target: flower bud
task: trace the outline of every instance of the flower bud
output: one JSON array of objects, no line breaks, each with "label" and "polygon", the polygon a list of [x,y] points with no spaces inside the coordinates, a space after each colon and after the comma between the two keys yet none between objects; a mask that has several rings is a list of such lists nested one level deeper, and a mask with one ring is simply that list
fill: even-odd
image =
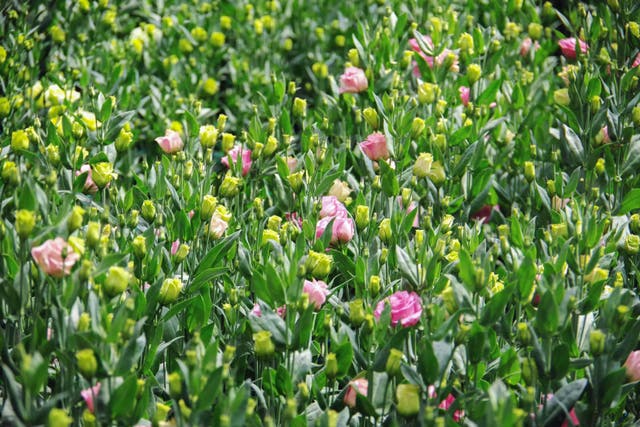
[{"label": "flower bud", "polygon": [[358,230],[361,231],[366,228],[369,224],[370,220],[369,215],[369,207],[366,205],[357,205],[356,208],[355,220]]},{"label": "flower bud", "polygon": [[636,255],[640,250],[640,236],[633,234],[628,234],[625,239],[623,249],[629,254]]},{"label": "flower bud", "polygon": [[365,120],[373,130],[377,130],[379,126],[379,118],[378,114],[376,110],[370,107],[368,107],[363,110],[363,115]]},{"label": "flower bud", "polygon": [[524,164],[524,174],[525,178],[528,182],[532,182],[535,178],[536,173],[535,172],[535,165],[530,161],[525,161]]},{"label": "flower bud", "polygon": [[442,185],[446,179],[446,174],[443,166],[440,161],[434,161],[431,166],[431,168],[427,175],[431,182],[438,187]]},{"label": "flower bud", "polygon": [[303,99],[297,97],[295,98],[294,98],[292,110],[294,116],[302,118],[305,118],[307,113],[307,100]]},{"label": "flower bud", "polygon": [[392,239],[391,220],[388,218],[384,218],[379,225],[378,230],[378,235],[381,241],[385,243],[387,243]]},{"label": "flower bud", "polygon": [[412,384],[399,384],[396,389],[396,398],[397,402],[396,407],[399,414],[405,417],[411,417],[417,414],[420,409],[420,389],[418,385]]},{"label": "flower bud", "polygon": [[94,183],[100,188],[104,188],[110,183],[114,176],[112,163],[106,162],[100,162],[91,166],[91,177]]},{"label": "flower bud", "polygon": [[151,224],[155,220],[156,216],[156,209],[154,204],[153,201],[149,200],[145,200],[142,204],[141,208],[141,212],[142,216],[147,222]]},{"label": "flower bud", "polygon": [[182,380],[181,376],[179,372],[175,371],[168,375],[169,391],[170,395],[175,399],[179,398],[182,393]]},{"label": "flower bud", "polygon": [[349,307],[350,321],[356,328],[360,326],[364,320],[365,315],[364,304],[362,299],[357,299],[350,302]]},{"label": "flower bud", "polygon": [[316,278],[320,278],[325,277],[330,273],[332,266],[332,257],[323,253],[312,251],[310,251],[305,263],[305,267],[307,272],[312,276]]},{"label": "flower bud", "polygon": [[298,171],[298,172],[290,174],[287,178],[294,192],[299,192],[303,185],[304,171]]},{"label": "flower bud", "polygon": [[97,427],[96,418],[95,416],[88,408],[83,411],[82,418],[83,424],[81,424],[85,427]]},{"label": "flower bud", "polygon": [[263,154],[267,157],[271,156],[277,149],[279,145],[278,139],[272,135],[270,135],[267,139],[266,143],[264,146],[263,150]]},{"label": "flower bud", "polygon": [[388,254],[389,252],[387,247],[381,249],[380,256],[379,260],[381,264],[385,264],[388,258]]},{"label": "flower bud", "polygon": [[26,239],[31,233],[35,227],[36,217],[34,212],[29,210],[21,209],[16,212],[15,223],[15,228],[17,233],[22,240]]},{"label": "flower bud", "polygon": [[554,91],[553,98],[554,96],[554,102],[560,105],[565,106],[569,106],[570,104],[570,98],[569,94],[568,89],[564,88],[563,89],[559,89]]},{"label": "flower bud", "polygon": [[460,36],[458,40],[458,47],[460,48],[461,52],[469,54],[473,54],[474,48],[474,41],[472,35],[466,32],[465,32],[460,35]]},{"label": "flower bud", "polygon": [[399,350],[395,348],[391,348],[387,359],[385,367],[385,371],[391,376],[397,375],[400,371],[401,364],[403,357],[403,353]]},{"label": "flower bud", "polygon": [[143,235],[137,235],[133,240],[132,245],[134,256],[139,259],[143,259],[147,253],[146,240]]},{"label": "flower bud", "polygon": [[632,119],[635,125],[638,126],[640,125],[640,105],[637,106],[632,109]]},{"label": "flower bud", "polygon": [[183,284],[179,278],[168,278],[163,281],[159,294],[158,300],[161,304],[166,306],[171,304],[175,302],[178,298],[183,288]]},{"label": "flower bud", "polygon": [[12,132],[10,146],[13,151],[24,150],[28,150],[30,142],[28,135],[24,130],[18,130]]},{"label": "flower bud", "polygon": [[226,153],[232,149],[234,147],[236,138],[235,135],[228,133],[222,133],[222,150]]},{"label": "flower bud", "polygon": [[519,340],[522,344],[524,346],[528,346],[531,342],[531,337],[532,339],[531,333],[527,324],[523,322],[519,322],[517,325],[517,335]]},{"label": "flower bud", "polygon": [[632,214],[630,218],[629,226],[632,233],[636,234],[640,234],[640,214]]},{"label": "flower bud", "polygon": [[528,25],[528,33],[530,37],[534,40],[538,40],[541,36],[542,38],[543,29],[542,25],[538,23],[533,22]]},{"label": "flower bud", "polygon": [[47,420],[47,427],[66,427],[70,426],[73,422],[73,418],[68,415],[67,411],[62,409],[56,408],[52,408],[49,412]]},{"label": "flower bud", "polygon": [[219,194],[223,197],[231,198],[239,194],[240,190],[241,179],[233,176],[229,174],[226,174],[219,188]]},{"label": "flower bud", "polygon": [[425,121],[424,119],[417,117],[413,119],[411,130],[411,134],[414,139],[417,139],[423,132],[426,126]]},{"label": "flower bud", "polygon": [[423,178],[428,176],[431,171],[431,169],[433,162],[433,157],[431,153],[420,153],[413,167],[413,175],[419,178]]},{"label": "flower bud", "polygon": [[440,92],[439,87],[435,84],[427,82],[423,82],[418,88],[418,100],[421,104],[430,103],[428,104],[434,103],[436,99]]},{"label": "flower bud", "polygon": [[482,72],[480,65],[476,64],[470,64],[467,69],[467,77],[469,81],[469,84],[472,85],[480,79]]},{"label": "flower bud", "polygon": [[166,419],[171,409],[171,407],[162,403],[158,402],[156,402],[156,409],[155,413],[153,417],[153,425],[159,425],[160,422],[164,422]]},{"label": "flower bud", "polygon": [[527,385],[532,386],[536,384],[538,376],[538,370],[534,360],[530,358],[525,358],[521,363],[521,371],[523,379]]},{"label": "flower bud", "polygon": [[188,245],[184,244],[180,244],[175,254],[175,259],[176,263],[181,263],[188,255],[190,251],[190,247]]},{"label": "flower bud", "polygon": [[275,346],[271,338],[271,332],[263,330],[253,334],[254,346],[254,350],[257,357],[262,358],[268,358],[272,356],[275,350]]},{"label": "flower bud", "polygon": [[92,349],[84,349],[76,352],[76,359],[79,371],[85,378],[89,379],[93,377],[97,371],[98,363],[94,353]]},{"label": "flower bud", "polygon": [[202,220],[206,220],[210,219],[214,212],[217,205],[217,200],[214,196],[210,195],[205,195],[201,204],[200,216]]},{"label": "flower bud", "polygon": [[551,235],[552,235],[554,239],[556,239],[560,237],[567,238],[568,236],[568,228],[566,223],[563,223],[559,224],[551,224],[550,229]]},{"label": "flower bud", "polygon": [[595,329],[590,332],[589,340],[591,353],[595,356],[602,354],[605,348],[606,340],[606,334],[602,331],[598,329]]},{"label": "flower bud", "polygon": [[117,266],[111,266],[108,271],[103,288],[105,294],[109,297],[113,297],[122,293],[126,289],[131,278],[131,274],[125,269],[121,267]]},{"label": "flower bud", "polygon": [[7,160],[3,163],[2,167],[1,176],[4,182],[14,185],[18,185],[20,181],[20,174],[17,166],[15,162]]},{"label": "flower bud", "polygon": [[328,379],[332,380],[336,378],[338,371],[338,365],[336,355],[333,353],[328,353],[326,357],[325,366],[325,373]]},{"label": "flower bud", "polygon": [[77,205],[73,207],[71,212],[67,220],[67,226],[70,233],[74,231],[82,226],[85,210],[81,207]]},{"label": "flower bud", "polygon": [[373,275],[370,277],[369,284],[369,291],[371,296],[376,296],[380,291],[381,284],[380,277],[377,275]]}]

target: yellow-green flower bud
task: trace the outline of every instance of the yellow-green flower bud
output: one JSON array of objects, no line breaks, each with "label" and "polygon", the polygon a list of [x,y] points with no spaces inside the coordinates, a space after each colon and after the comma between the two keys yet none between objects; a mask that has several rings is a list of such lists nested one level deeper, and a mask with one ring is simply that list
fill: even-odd
[{"label": "yellow-green flower bud", "polygon": [[594,356],[598,356],[604,352],[606,341],[606,335],[602,330],[596,329],[590,332],[589,342],[590,344],[590,351]]},{"label": "yellow-green flower bud", "polygon": [[267,222],[267,228],[274,231],[279,231],[280,228],[282,223],[282,219],[281,217],[276,215],[271,215],[273,216],[270,216]]},{"label": "yellow-green flower bud", "polygon": [[100,188],[104,188],[110,183],[113,178],[113,167],[111,163],[107,162],[101,162],[91,166],[91,175],[92,179],[96,185]]},{"label": "yellow-green flower bud", "polygon": [[329,274],[332,268],[332,256],[322,253],[313,251],[309,251],[309,254],[306,260],[305,265],[306,271],[312,276],[316,278],[320,278],[325,277]]},{"label": "yellow-green flower bud", "polygon": [[446,179],[446,176],[444,168],[440,161],[435,161],[431,164],[431,168],[427,176],[428,176],[432,183],[438,187],[443,184]]},{"label": "yellow-green flower bud", "polygon": [[438,86],[435,84],[427,82],[423,82],[425,83],[420,84],[418,88],[418,101],[423,104],[428,103],[434,103],[440,91]]},{"label": "yellow-green flower bud", "polygon": [[205,195],[201,204],[200,214],[201,220],[209,220],[215,211],[217,204],[217,200],[214,196],[210,195]]},{"label": "yellow-green flower bud", "polygon": [[153,201],[149,200],[145,200],[142,204],[141,208],[141,212],[142,216],[148,223],[152,223],[155,220],[156,216],[156,209],[154,204]]},{"label": "yellow-green flower bud", "polygon": [[176,263],[181,263],[188,255],[190,251],[190,249],[189,245],[184,244],[180,244],[175,254],[175,259]]},{"label": "yellow-green flower bud", "polygon": [[19,184],[20,180],[20,174],[16,163],[8,160],[3,163],[2,167],[1,176],[4,182],[9,183],[7,184],[15,185]]},{"label": "yellow-green flower bud", "polygon": [[302,187],[304,183],[304,171],[299,171],[288,175],[288,177],[287,178],[294,192],[299,192]]},{"label": "yellow-green flower bud", "polygon": [[23,130],[12,131],[10,146],[13,151],[24,150],[28,150],[30,142],[27,133]]},{"label": "yellow-green flower bud", "polygon": [[424,119],[417,117],[413,119],[411,130],[411,134],[414,139],[418,138],[423,132],[426,126],[425,121]]},{"label": "yellow-green flower bud", "polygon": [[271,336],[271,332],[263,330],[253,334],[254,346],[254,350],[257,357],[262,358],[268,358],[272,356],[275,350],[275,346],[272,340]]},{"label": "yellow-green flower bud", "polygon": [[567,238],[568,236],[568,228],[566,223],[562,223],[558,224],[551,224],[550,229],[551,235],[552,235],[554,239],[556,239],[560,237]]},{"label": "yellow-green flower bud", "polygon": [[35,227],[36,219],[35,213],[32,211],[24,209],[21,209],[16,212],[15,224],[15,228],[18,235],[23,240],[27,238],[31,233]]},{"label": "yellow-green flower bud", "polygon": [[467,69],[467,74],[466,74],[469,81],[470,86],[471,85],[479,80],[482,74],[482,70],[479,64],[470,64]]},{"label": "yellow-green flower bud", "polygon": [[632,117],[633,121],[636,126],[640,125],[640,105],[637,106],[632,109]]},{"label": "yellow-green flower bud", "polygon": [[640,214],[633,214],[632,216],[631,214],[629,226],[632,233],[636,234],[640,234]]},{"label": "yellow-green flower bud", "polygon": [[391,220],[388,218],[384,218],[379,225],[378,230],[378,235],[382,242],[387,243],[391,240],[392,236],[391,224]]},{"label": "yellow-green flower bud", "polygon": [[363,115],[365,120],[369,125],[372,129],[377,130],[379,126],[379,118],[378,114],[376,110],[370,107],[368,107],[363,110]]},{"label": "yellow-green flower bud", "polygon": [[628,253],[634,255],[640,252],[640,236],[634,234],[630,234],[626,236],[623,248]]},{"label": "yellow-green flower bud", "polygon": [[543,27],[542,25],[538,23],[533,22],[528,25],[528,33],[532,40],[539,40],[542,35],[543,31]]},{"label": "yellow-green flower bud", "polygon": [[338,371],[338,365],[336,355],[333,353],[328,353],[326,357],[325,366],[325,373],[328,379],[332,380],[336,378]]},{"label": "yellow-green flower bud", "polygon": [[474,50],[474,41],[472,35],[466,32],[465,32],[460,35],[460,36],[458,40],[458,47],[460,48],[461,52],[469,54],[473,54]]},{"label": "yellow-green flower bud", "polygon": [[133,240],[132,245],[134,256],[139,259],[143,259],[146,255],[147,251],[146,240],[144,236],[140,235],[137,235]]},{"label": "yellow-green flower bud", "polygon": [[356,208],[355,220],[357,228],[361,231],[369,225],[370,220],[370,216],[369,207],[366,205],[357,205]]},{"label": "yellow-green flower bud", "polygon": [[433,162],[433,157],[431,153],[420,153],[413,167],[413,175],[419,178],[427,177],[430,173]]},{"label": "yellow-green flower bud", "polygon": [[217,48],[221,48],[225,43],[225,36],[223,33],[219,32],[213,32],[210,37],[209,40],[212,45]]},{"label": "yellow-green flower bud", "polygon": [[177,371],[171,373],[168,377],[169,387],[169,392],[171,396],[175,399],[179,398],[182,393],[182,379],[180,373]]},{"label": "yellow-green flower bud", "polygon": [[8,98],[6,97],[0,97],[0,118],[3,118],[8,116],[11,110],[11,104]]},{"label": "yellow-green flower bud", "polygon": [[521,367],[521,373],[523,379],[527,385],[532,386],[536,384],[538,376],[538,370],[534,360],[530,358],[525,358],[527,359],[522,360]]},{"label": "yellow-green flower bud", "polygon": [[81,227],[83,222],[85,211],[82,207],[76,205],[73,207],[71,212],[67,220],[67,226],[70,233],[76,230]]},{"label": "yellow-green flower bud", "polygon": [[364,320],[365,315],[364,304],[363,299],[357,299],[350,302],[349,305],[349,315],[351,323],[356,327],[360,326]]},{"label": "yellow-green flower bud", "polygon": [[222,149],[225,153],[232,149],[234,147],[236,138],[233,134],[224,132],[226,133],[222,133]]},{"label": "yellow-green flower bud", "polygon": [[354,65],[352,66],[358,67],[360,60],[359,55],[357,49],[353,48],[348,51],[348,57],[349,61]]},{"label": "yellow-green flower bud", "polygon": [[369,291],[371,295],[372,296],[376,296],[380,291],[381,285],[381,281],[379,276],[377,275],[372,275],[369,280]]},{"label": "yellow-green flower bud", "polygon": [[405,417],[411,417],[417,414],[420,409],[420,389],[418,385],[410,384],[399,384],[396,389],[396,398],[397,402],[396,407],[399,414]]},{"label": "yellow-green flower bud", "polygon": [[128,150],[131,146],[133,141],[133,133],[129,131],[123,127],[119,132],[119,133],[115,140],[115,147],[118,152],[124,152]]},{"label": "yellow-green flower bud", "polygon": [[558,104],[563,106],[567,106],[570,105],[570,98],[568,89],[564,88],[563,89],[559,89],[554,91],[553,98],[554,96],[554,102]]},{"label": "yellow-green flower bud", "polygon": [[385,370],[388,374],[392,376],[397,375],[400,371],[400,369],[403,357],[403,353],[399,350],[395,348],[391,348],[385,366]]},{"label": "yellow-green flower bud", "polygon": [[95,427],[97,426],[96,419],[95,415],[94,415],[88,408],[83,411],[82,417],[83,425],[85,427]]},{"label": "yellow-green flower bud", "polygon": [[125,269],[121,267],[117,266],[111,266],[108,271],[103,288],[105,294],[109,297],[113,297],[122,293],[127,287],[131,278],[131,274]]},{"label": "yellow-green flower bud", "polygon": [[229,174],[226,174],[219,188],[219,194],[223,197],[231,198],[239,194],[240,190],[241,179],[233,176]]},{"label": "yellow-green flower bud", "polygon": [[157,425],[161,422],[165,421],[171,409],[171,407],[162,403],[158,402],[156,402],[156,409],[155,413],[153,417],[153,425]]},{"label": "yellow-green flower bud", "polygon": [[522,345],[526,346],[530,344],[532,338],[531,333],[527,324],[523,322],[519,322],[517,325],[517,335],[519,340],[522,344]]},{"label": "yellow-green flower bud", "polygon": [[218,130],[212,125],[206,125],[200,127],[199,131],[199,135],[200,143],[203,148],[213,148],[217,142],[218,134]]},{"label": "yellow-green flower bud", "polygon": [[267,139],[266,143],[264,146],[263,150],[263,154],[267,157],[271,156],[277,149],[279,144],[277,138],[272,135],[270,135]]},{"label": "yellow-green flower bud", "polygon": [[98,363],[94,353],[92,349],[84,349],[76,352],[76,359],[79,371],[84,377],[88,379],[93,377],[97,371]]},{"label": "yellow-green flower bud", "polygon": [[91,324],[91,317],[89,313],[85,312],[83,312],[79,317],[77,327],[78,332],[83,332],[88,330]]},{"label": "yellow-green flower bud", "polygon": [[595,168],[594,168],[597,175],[601,175],[605,170],[605,159],[603,158],[599,158],[596,163]]},{"label": "yellow-green flower bud", "polygon": [[67,411],[62,409],[56,408],[52,408],[49,412],[47,420],[47,427],[66,427],[70,426],[73,422],[73,418],[68,415]]},{"label": "yellow-green flower bud", "polygon": [[306,117],[307,111],[307,100],[296,97],[293,102],[293,115],[297,117],[303,118]]},{"label": "yellow-green flower bud", "polygon": [[281,242],[280,241],[278,232],[270,229],[266,229],[262,231],[261,246],[262,246],[266,245],[269,241],[273,241],[277,243]]},{"label": "yellow-green flower bud", "polygon": [[46,146],[46,152],[47,158],[52,165],[56,166],[59,164],[60,160],[59,147],[55,145],[51,144],[50,144]]},{"label": "yellow-green flower bud", "polygon": [[535,166],[533,162],[529,161],[525,161],[524,164],[524,174],[525,178],[528,182],[532,182],[535,178],[536,173],[535,170]]},{"label": "yellow-green flower bud", "polygon": [[183,288],[183,284],[179,278],[168,278],[163,281],[161,288],[159,292],[159,296],[158,301],[163,305],[169,305],[175,302],[178,298]]},{"label": "yellow-green flower bud", "polygon": [[381,249],[379,260],[381,264],[385,264],[388,258],[389,251],[388,248],[385,247]]}]

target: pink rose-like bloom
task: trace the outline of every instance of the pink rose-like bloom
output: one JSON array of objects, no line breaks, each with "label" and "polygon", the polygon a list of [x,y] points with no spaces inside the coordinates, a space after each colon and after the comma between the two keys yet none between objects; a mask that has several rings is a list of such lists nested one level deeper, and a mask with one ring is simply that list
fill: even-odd
[{"label": "pink rose-like bloom", "polygon": [[627,378],[632,382],[640,381],[640,350],[637,350],[630,353],[626,360],[624,364],[626,371]]},{"label": "pink rose-like bloom", "polygon": [[339,242],[342,243],[347,243],[352,239],[355,232],[355,225],[353,220],[347,216],[341,216],[331,217],[327,216],[319,220],[316,226],[316,239],[318,239],[322,236],[330,222],[333,220],[331,243],[334,244]]},{"label": "pink rose-like bloom", "polygon": [[343,217],[349,215],[343,203],[338,200],[336,196],[323,196],[321,200],[322,207],[319,214],[321,218],[330,217],[334,217],[338,216]]},{"label": "pink rose-like bloom", "polygon": [[70,274],[73,265],[78,261],[80,257],[66,241],[60,237],[46,241],[41,245],[32,248],[31,253],[38,266],[48,275],[59,278]]},{"label": "pink rose-like bloom", "polygon": [[640,66],[640,52],[639,52],[636,57],[631,67],[634,68]]},{"label": "pink rose-like bloom", "polygon": [[390,155],[387,146],[385,135],[379,132],[374,132],[368,136],[366,140],[360,143],[359,145],[364,154],[372,161],[377,161],[381,159],[388,159]]},{"label": "pink rose-like bloom", "polygon": [[327,284],[323,281],[315,279],[311,281],[305,279],[303,287],[303,292],[309,296],[309,302],[313,304],[316,310],[320,309],[326,300],[326,297],[329,293]]},{"label": "pink rose-like bloom", "polygon": [[[451,394],[449,394],[445,399],[441,401],[438,407],[446,411],[451,407],[455,401],[455,397]],[[463,410],[455,410],[453,416],[453,421],[459,422],[465,414]],[[434,398],[437,396],[434,385],[428,385],[428,394],[429,398]]]},{"label": "pink rose-like bloom", "polygon": [[214,213],[211,219],[209,227],[209,234],[212,238],[217,239],[221,238],[224,234],[227,228],[228,228],[228,224],[218,213]]},{"label": "pink rose-like bloom", "polygon": [[177,252],[180,246],[180,240],[178,239],[174,241],[171,246],[171,250],[170,252],[173,257]]},{"label": "pink rose-like bloom", "polygon": [[459,93],[462,104],[466,107],[468,106],[470,98],[470,88],[465,86],[461,86],[459,89]]},{"label": "pink rose-like bloom", "polygon": [[81,391],[81,396],[85,402],[89,411],[92,413],[95,413],[95,405],[94,398],[98,398],[97,397],[100,391],[101,385],[99,381],[95,386],[85,389]]},{"label": "pink rose-like bloom", "polygon": [[384,310],[387,303],[391,305],[391,325],[395,326],[399,321],[402,327],[413,326],[419,322],[422,312],[422,304],[419,295],[414,292],[398,291],[378,303],[374,311],[375,318],[379,320],[381,315]]},{"label": "pink rose-like bloom", "polygon": [[347,67],[344,73],[340,78],[340,84],[339,93],[358,93],[367,90],[368,86],[368,81],[366,76],[363,70],[359,68],[355,67]]},{"label": "pink rose-like bloom", "polygon": [[351,408],[354,408],[356,405],[356,398],[357,394],[361,394],[367,397],[368,391],[368,380],[363,378],[359,378],[354,380],[349,383],[347,391],[344,396],[344,403]]},{"label": "pink rose-like bloom", "polygon": [[586,54],[589,48],[588,44],[581,40],[571,37],[573,38],[567,38],[559,40],[558,44],[564,56],[569,59],[576,59],[576,43],[579,43],[580,49],[583,54]]},{"label": "pink rose-like bloom", "polygon": [[236,146],[228,152],[226,156],[221,159],[222,163],[229,168],[230,167],[229,156],[235,165],[238,160],[238,156],[241,155],[242,167],[242,175],[245,176],[249,171],[252,163],[251,156],[251,150]]},{"label": "pink rose-like bloom", "polygon": [[184,146],[184,144],[180,135],[178,132],[171,130],[167,130],[164,136],[157,137],[155,140],[163,151],[168,154],[176,153],[182,150]]},{"label": "pink rose-like bloom", "polygon": [[85,183],[83,188],[83,192],[91,194],[95,194],[98,190],[98,186],[95,183],[92,178],[92,173],[90,165],[86,164],[82,165],[79,171],[76,171],[76,177],[86,172],[87,174]]}]

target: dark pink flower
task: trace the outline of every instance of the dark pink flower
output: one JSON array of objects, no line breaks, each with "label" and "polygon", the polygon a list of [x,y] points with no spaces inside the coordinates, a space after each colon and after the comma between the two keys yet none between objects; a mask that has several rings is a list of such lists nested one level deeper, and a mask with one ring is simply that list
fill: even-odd
[{"label": "dark pink flower", "polygon": [[379,319],[387,303],[391,308],[391,325],[395,326],[399,321],[402,327],[412,326],[418,323],[421,317],[422,311],[422,304],[420,296],[414,292],[398,291],[378,303],[374,311],[375,318]]},{"label": "dark pink flower", "polygon": [[388,159],[390,155],[387,147],[387,143],[384,134],[378,132],[374,132],[368,136],[366,140],[360,143],[360,147],[363,152],[369,159],[373,161],[377,161],[381,159]]},{"label": "dark pink flower", "polygon": [[88,409],[91,413],[95,413],[95,400],[100,392],[101,384],[99,381],[98,383],[92,387],[85,389],[81,391],[81,396],[84,400],[86,404]]},{"label": "dark pink flower", "polygon": [[459,93],[462,104],[466,107],[468,106],[470,98],[470,88],[465,86],[461,86],[459,89]]},{"label": "dark pink flower", "polygon": [[344,403],[351,408],[354,408],[356,405],[356,397],[358,393],[365,396],[368,394],[368,380],[364,378],[360,378],[354,380],[349,383],[347,391],[344,396]]},{"label": "dark pink flower", "polygon": [[639,52],[636,57],[631,67],[634,68],[640,66],[640,52]]},{"label": "dark pink flower", "polygon": [[42,245],[33,247],[31,251],[32,256],[40,268],[48,275],[59,278],[70,274],[72,268],[76,262],[80,259],[80,255],[76,253],[70,245],[62,237],[58,237],[54,239],[45,241]]},{"label": "dark pink flower", "polygon": [[184,146],[184,144],[179,133],[175,131],[171,130],[167,130],[164,136],[157,137],[155,140],[163,151],[168,154],[176,153],[182,150]]},{"label": "dark pink flower", "polygon": [[[446,411],[452,406],[455,401],[455,397],[450,393],[445,399],[441,401],[438,407]],[[459,422],[463,418],[465,414],[463,410],[455,410],[452,417],[454,421]],[[428,385],[428,397],[432,399],[438,396],[437,395],[435,389],[434,385]]]},{"label": "dark pink flower", "polygon": [[229,151],[221,160],[222,163],[229,168],[230,166],[229,157],[235,165],[238,160],[238,156],[242,157],[241,158],[242,166],[242,175],[245,176],[249,171],[252,163],[251,156],[251,150],[236,146]]},{"label": "dark pink flower", "polygon": [[476,220],[481,220],[484,224],[488,223],[493,212],[494,211],[500,211],[499,205],[484,205],[478,210],[469,217],[472,219]]},{"label": "dark pink flower", "polygon": [[581,53],[586,54],[589,48],[588,44],[581,40],[572,37],[559,40],[559,45],[563,55],[568,59],[576,59],[576,43],[578,43],[580,47]]},{"label": "dark pink flower", "polygon": [[326,297],[329,293],[327,284],[323,281],[314,279],[311,281],[305,279],[303,287],[303,292],[309,296],[309,302],[313,304],[316,310],[320,309],[326,300]]},{"label": "dark pink flower", "polygon": [[363,70],[359,68],[355,67],[348,67],[345,71],[340,78],[340,84],[339,93],[358,93],[367,90],[368,86],[368,81],[366,76]]}]

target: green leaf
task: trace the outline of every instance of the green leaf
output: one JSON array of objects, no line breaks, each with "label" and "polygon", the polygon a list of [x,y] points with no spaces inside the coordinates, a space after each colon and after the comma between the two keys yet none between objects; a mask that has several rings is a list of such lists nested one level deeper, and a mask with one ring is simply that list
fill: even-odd
[{"label": "green leaf", "polygon": [[634,188],[627,193],[622,202],[618,210],[618,214],[623,215],[628,213],[632,211],[640,209],[640,188]]},{"label": "green leaf", "polygon": [[293,391],[293,388],[291,376],[284,364],[280,364],[277,369],[276,374],[276,387],[281,396],[290,397]]},{"label": "green leaf", "polygon": [[497,93],[502,85],[502,79],[498,79],[491,82],[479,96],[476,100],[477,105],[487,104],[487,105],[495,101]]},{"label": "green leaf", "polygon": [[417,367],[424,384],[434,384],[440,376],[440,361],[438,357],[436,357],[432,343],[425,338],[423,338],[418,344],[417,353],[418,351],[418,360]]},{"label": "green leaf", "polygon": [[114,375],[122,375],[130,372],[134,365],[137,364],[140,357],[141,356],[146,344],[146,338],[144,334],[136,337],[134,336],[125,347],[122,352],[119,360],[114,371]]},{"label": "green leaf", "polygon": [[18,203],[18,207],[21,209],[25,209],[31,211],[36,211],[38,207],[36,198],[35,193],[33,187],[35,184],[29,179],[26,184],[21,187],[20,191],[20,195]]},{"label": "green leaf", "polygon": [[402,247],[396,245],[396,255],[399,269],[401,273],[410,283],[414,287],[418,287],[419,283],[416,264]]},{"label": "green leaf", "polygon": [[567,373],[569,369],[570,365],[570,361],[569,348],[566,343],[561,343],[553,348],[551,363],[551,368],[550,373],[552,378],[559,380],[563,378]]},{"label": "green leaf", "polygon": [[194,273],[194,276],[196,276],[204,270],[208,269],[215,266],[228,252],[232,245],[241,233],[238,231],[224,238],[211,249],[207,253],[202,259],[199,264]]},{"label": "green leaf", "polygon": [[109,400],[109,405],[111,409],[111,416],[114,418],[130,413],[133,409],[137,401],[134,397],[137,392],[137,379],[136,375],[129,375],[123,383],[114,390]]},{"label": "green leaf", "polygon": [[511,347],[510,347],[500,355],[500,358],[498,370],[498,374],[503,381],[510,385],[516,386],[520,382],[521,374],[520,362],[516,351]]},{"label": "green leaf", "polygon": [[335,349],[335,353],[337,361],[338,367],[338,379],[348,374],[350,368],[353,360],[353,349],[351,344],[349,341],[345,341]]},{"label": "green leaf", "polygon": [[475,289],[475,270],[473,262],[471,257],[469,253],[464,249],[459,250],[459,259],[458,266],[460,279],[462,280],[466,288],[471,291]]},{"label": "green leaf", "polygon": [[536,317],[536,329],[542,336],[550,336],[558,329],[559,317],[558,307],[553,294],[551,291],[547,291],[542,297],[538,309]]},{"label": "green leaf", "polygon": [[548,426],[559,425],[562,421],[569,413],[582,394],[588,383],[587,379],[579,379],[564,386],[554,393],[554,396],[548,400],[541,413],[537,419],[540,419],[543,426]]},{"label": "green leaf", "polygon": [[381,179],[382,189],[385,194],[390,197],[394,197],[398,195],[400,190],[398,178],[395,170],[388,165],[386,161],[382,160],[378,162],[380,166],[381,174]]},{"label": "green leaf", "polygon": [[211,407],[216,399],[220,397],[219,395],[222,382],[222,366],[220,366],[211,373],[205,376],[207,383],[199,394],[195,409],[197,411],[201,411]]},{"label": "green leaf", "polygon": [[491,326],[505,314],[505,309],[507,304],[510,300],[515,286],[509,286],[491,297],[487,303],[483,308],[481,322],[485,326]]},{"label": "green leaf", "polygon": [[570,151],[578,160],[582,161],[584,158],[584,148],[582,142],[579,137],[572,128],[564,124],[562,125],[563,129],[564,139],[567,144],[567,147]]}]

